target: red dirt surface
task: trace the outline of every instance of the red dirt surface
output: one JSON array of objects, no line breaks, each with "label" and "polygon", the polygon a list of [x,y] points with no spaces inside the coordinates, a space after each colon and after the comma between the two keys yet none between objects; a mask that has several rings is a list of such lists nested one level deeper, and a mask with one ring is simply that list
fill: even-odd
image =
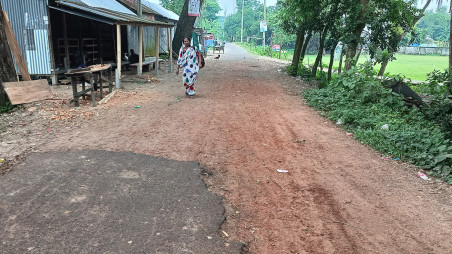
[{"label": "red dirt surface", "polygon": [[[54,134],[43,137],[32,147],[35,138],[22,143],[22,152],[83,149],[101,149],[113,151],[129,151],[185,161],[199,161],[212,175],[206,174],[204,178],[210,190],[224,196],[227,220],[221,229],[231,240],[246,242],[249,253],[450,253],[452,227],[451,190],[448,185],[437,181],[425,181],[417,177],[415,166],[396,161],[382,159],[381,155],[350,137],[333,123],[305,104],[300,93],[307,85],[283,73],[283,64],[265,59],[252,57],[233,45],[227,45],[225,54],[218,61],[209,56],[206,60],[206,67],[200,71],[195,98],[185,97],[181,77],[174,74],[162,74],[158,83],[124,84],[125,88],[113,96],[108,103],[93,108],[84,104],[81,108],[82,114],[62,120],[49,115],[46,121],[34,116],[34,126],[49,127]],[[12,135],[3,137],[4,143],[16,139]],[[278,173],[276,169],[286,169],[289,173]],[[66,111],[73,109],[69,105],[63,104]]]}]

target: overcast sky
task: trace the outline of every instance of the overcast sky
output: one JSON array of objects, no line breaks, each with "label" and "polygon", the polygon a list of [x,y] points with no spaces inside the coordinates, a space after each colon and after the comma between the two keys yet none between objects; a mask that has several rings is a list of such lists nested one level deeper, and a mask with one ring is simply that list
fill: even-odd
[{"label": "overcast sky", "polygon": [[[223,10],[221,14],[224,14],[225,9],[226,10],[228,15],[234,13],[235,11],[236,3],[237,1],[239,5],[240,4],[243,2],[240,0],[217,0],[220,6]],[[267,6],[271,6],[276,5],[277,1],[278,0],[266,0],[266,4]],[[263,5],[264,1],[265,0],[259,0]]]}]

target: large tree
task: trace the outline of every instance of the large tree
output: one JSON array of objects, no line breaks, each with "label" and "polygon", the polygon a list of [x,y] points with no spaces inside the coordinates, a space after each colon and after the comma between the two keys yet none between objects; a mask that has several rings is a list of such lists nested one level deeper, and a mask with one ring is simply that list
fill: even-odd
[{"label": "large tree", "polygon": [[9,101],[4,89],[2,82],[9,82],[16,81],[16,73],[13,62],[9,45],[6,38],[5,31],[4,22],[5,18],[2,11],[1,2],[0,3],[0,60],[0,107],[5,105]]},{"label": "large tree", "polygon": [[[179,19],[177,23],[177,27],[172,44],[174,50],[178,51],[181,46],[182,46],[183,38],[186,36],[191,37],[194,30],[194,24],[196,20],[197,17],[191,16],[188,15],[188,8],[189,0],[185,0],[182,10],[179,16]],[[200,2],[202,8],[202,6],[204,1],[202,0]],[[177,58],[177,54],[173,57]]]}]

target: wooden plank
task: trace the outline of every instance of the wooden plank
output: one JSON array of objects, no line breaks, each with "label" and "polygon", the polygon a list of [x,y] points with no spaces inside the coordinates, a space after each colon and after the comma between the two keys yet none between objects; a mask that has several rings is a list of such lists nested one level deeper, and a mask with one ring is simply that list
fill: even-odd
[{"label": "wooden plank", "polygon": [[43,100],[48,99],[53,97],[53,93],[52,93],[49,85],[47,79],[43,79],[39,80],[26,81],[14,82],[6,82],[2,83],[8,96],[10,100],[13,105],[28,103]]},{"label": "wooden plank", "polygon": [[4,19],[5,30],[7,39],[15,59],[23,80],[28,81],[32,80],[31,79],[31,78],[28,71],[27,66],[23,58],[20,48],[18,44],[8,17],[6,11],[3,11]]}]

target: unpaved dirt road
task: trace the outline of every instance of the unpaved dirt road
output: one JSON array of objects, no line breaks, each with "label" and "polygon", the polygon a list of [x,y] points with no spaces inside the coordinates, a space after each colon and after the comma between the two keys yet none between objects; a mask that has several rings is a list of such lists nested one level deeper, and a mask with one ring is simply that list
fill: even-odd
[{"label": "unpaved dirt road", "polygon": [[[33,126],[49,127],[45,136],[41,135],[38,141],[31,139],[21,146],[24,151],[42,151],[91,149],[140,153],[185,161],[197,161],[214,174],[203,177],[211,190],[224,196],[227,220],[220,229],[228,234],[231,241],[246,242],[250,253],[450,253],[452,246],[450,238],[452,231],[451,191],[449,186],[435,181],[424,181],[418,177],[414,166],[396,161],[383,160],[380,154],[361,144],[332,123],[307,106],[300,95],[305,84],[284,74],[282,63],[251,56],[235,45],[229,43],[218,61],[208,56],[205,69],[201,70],[195,98],[185,98],[181,77],[174,74],[162,74],[160,83],[135,85],[133,90],[124,90],[116,94],[108,103],[94,108],[84,105],[80,111],[90,116],[71,118],[67,122],[47,119],[48,123],[36,124],[39,120],[35,117]],[[276,169],[286,169],[289,173],[278,173]],[[12,140],[15,134],[11,134],[3,139]]]}]

